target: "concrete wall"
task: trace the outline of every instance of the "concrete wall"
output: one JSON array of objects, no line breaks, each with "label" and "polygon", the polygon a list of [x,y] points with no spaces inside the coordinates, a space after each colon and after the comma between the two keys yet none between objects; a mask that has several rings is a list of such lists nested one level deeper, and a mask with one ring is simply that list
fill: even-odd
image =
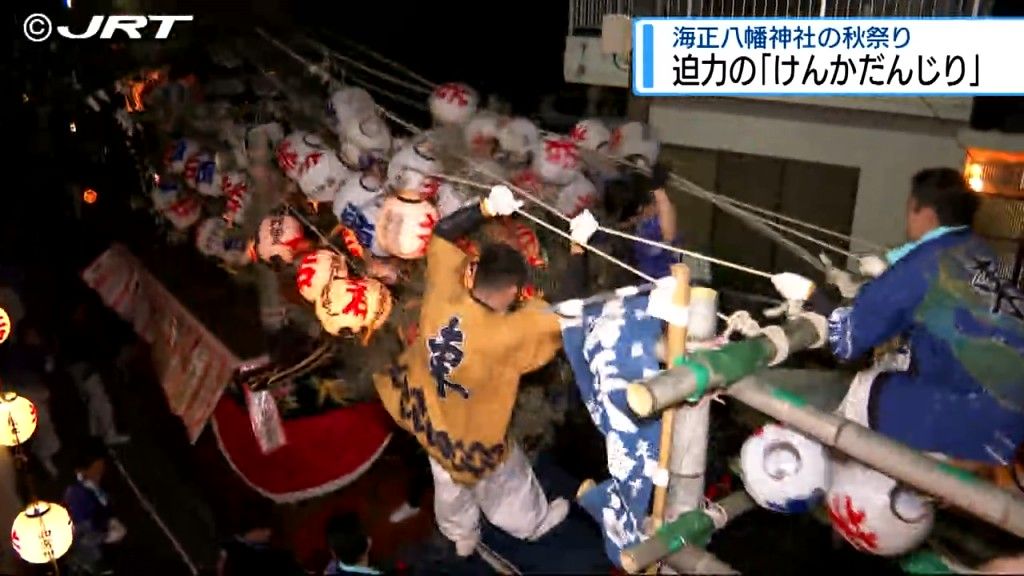
[{"label": "concrete wall", "polygon": [[[904,209],[910,177],[923,168],[943,166],[962,168],[965,154],[955,139],[964,122],[831,108],[739,99],[676,98],[655,100],[650,109],[650,121],[665,144],[720,150],[839,165],[859,168],[860,176],[852,230],[852,235],[885,244],[896,244],[904,239]],[[828,194],[828,182],[822,182],[822,194]]]}]

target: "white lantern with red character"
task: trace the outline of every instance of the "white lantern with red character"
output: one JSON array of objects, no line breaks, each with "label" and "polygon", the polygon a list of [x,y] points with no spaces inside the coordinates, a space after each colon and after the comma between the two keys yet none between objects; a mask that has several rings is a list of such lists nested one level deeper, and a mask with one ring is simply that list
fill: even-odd
[{"label": "white lantern with red character", "polygon": [[175,175],[180,174],[184,171],[186,160],[195,154],[200,152],[200,145],[193,140],[184,138],[173,141],[168,147],[164,159],[164,163],[167,173]]},{"label": "white lantern with red character", "polygon": [[660,149],[660,145],[653,130],[650,126],[640,122],[628,122],[613,130],[609,143],[609,153],[623,160],[641,161],[646,167],[652,167],[657,161]]},{"label": "white lantern with red character", "polygon": [[333,132],[340,134],[349,121],[364,117],[375,112],[376,105],[371,95],[364,89],[357,87],[346,87],[332,93],[327,102],[327,108],[328,124]]},{"label": "white lantern with red character", "polygon": [[433,144],[426,140],[405,146],[392,157],[387,170],[388,187],[394,190],[413,190],[422,198],[436,197],[439,182],[437,178],[431,175],[441,173],[442,165],[433,153]]},{"label": "white lantern with red character", "polygon": [[157,176],[156,182],[152,187],[150,196],[156,210],[164,210],[177,201],[182,194],[181,185],[177,180],[169,177],[161,177]]},{"label": "white lantern with red character", "polygon": [[316,301],[316,314],[323,327],[329,334],[337,336],[345,332],[357,333],[365,331],[367,338],[385,323],[392,309],[392,297],[385,285],[375,279],[346,277],[348,278],[331,278]]},{"label": "white lantern with red character", "polygon": [[381,207],[384,201],[383,186],[378,178],[368,173],[364,173],[352,178],[342,186],[333,201],[332,208],[340,223],[354,233],[360,245],[368,249],[374,246],[376,220]]},{"label": "white lantern with red character", "polygon": [[441,182],[438,188],[438,193],[436,202],[439,218],[443,218],[452,213],[465,206],[475,202],[476,198],[461,188],[446,182]]},{"label": "white lantern with red character", "polygon": [[192,156],[186,161],[183,179],[187,185],[201,194],[214,197],[221,195],[219,175],[215,155],[207,152],[201,152]]},{"label": "white lantern with red character", "polygon": [[829,518],[833,528],[855,548],[861,551],[881,556],[898,556],[912,551],[925,541],[934,525],[935,513],[933,504],[920,494],[893,479],[854,460],[835,461],[832,485],[826,496]]},{"label": "white lantern with red character", "polygon": [[354,173],[345,166],[332,149],[312,151],[304,160],[304,169],[298,180],[298,184],[303,193],[311,200],[317,202],[331,202],[339,189]]},{"label": "white lantern with red character", "polygon": [[304,168],[304,160],[311,153],[316,152],[319,148],[324,147],[322,141],[314,135],[301,131],[289,133],[276,147],[276,157],[277,163],[282,172],[292,180],[298,180]]},{"label": "white lantern with red character", "polygon": [[32,502],[16,516],[11,527],[11,543],[14,550],[24,561],[33,564],[43,564],[54,563],[68,552],[74,539],[74,526],[70,515],[66,509],[58,504],[38,500]]},{"label": "white lantern with red character", "polygon": [[227,172],[221,176],[221,182],[220,187],[226,200],[223,218],[226,222],[232,225],[237,225],[242,223],[247,209],[253,199],[248,184],[248,175],[244,172]]},{"label": "white lantern with red character", "polygon": [[310,302],[315,302],[329,281],[333,278],[347,278],[347,266],[344,258],[332,250],[318,249],[305,255],[299,263],[296,276],[296,282],[298,290],[301,296]]},{"label": "white lantern with red character", "polygon": [[529,162],[531,153],[534,151],[541,139],[540,131],[534,123],[527,119],[519,117],[511,119],[503,123],[498,131],[499,158],[513,165],[520,166]]},{"label": "white lantern with red character", "polygon": [[193,195],[184,194],[162,211],[165,218],[178,230],[185,230],[198,222],[202,214],[201,204],[197,198]]},{"label": "white lantern with red character", "polygon": [[572,181],[559,190],[556,207],[561,213],[571,218],[577,215],[585,209],[594,207],[598,199],[596,186],[582,173],[578,173]]},{"label": "white lantern with red character", "polygon": [[386,158],[392,149],[392,138],[390,129],[385,121],[375,114],[370,113],[347,122],[343,129],[341,140],[341,155],[347,164],[362,169],[366,169],[372,164]]},{"label": "white lantern with red character", "polygon": [[586,150],[595,151],[602,150],[608,146],[611,136],[611,132],[599,119],[584,119],[576,124],[570,134],[570,138],[582,149]]},{"label": "white lantern with red character", "polygon": [[445,126],[466,124],[476,111],[479,101],[477,93],[467,85],[459,83],[446,83],[435,88],[429,99],[429,109],[436,124]]},{"label": "white lantern with red character", "polygon": [[294,217],[287,215],[268,216],[261,223],[257,235],[255,249],[257,255],[262,261],[269,262],[275,258],[279,258],[286,263],[291,263],[297,254],[305,249],[308,244],[304,237],[304,231],[300,222]]},{"label": "white lantern with red character", "polygon": [[544,182],[560,186],[568,184],[580,173],[582,166],[578,149],[575,143],[570,138],[556,137],[547,137],[540,142],[533,157],[533,170]]},{"label": "white lantern with red character", "polygon": [[196,245],[200,253],[206,256],[219,257],[223,251],[224,247],[224,235],[226,224],[222,218],[208,218],[199,224],[196,229]]},{"label": "white lantern with red character", "polygon": [[832,472],[832,463],[826,450],[820,443],[781,425],[767,424],[748,437],[741,448],[740,461],[745,488],[755,502],[762,507],[777,512],[789,514],[799,514],[811,511],[823,500],[831,482]]},{"label": "white lantern with red character", "polygon": [[417,192],[404,191],[404,193],[386,199],[377,217],[376,226],[376,238],[380,247],[387,253],[402,259],[418,259],[425,255],[434,228],[439,218],[437,209],[429,202],[420,198]]},{"label": "white lantern with red character", "polygon": [[475,156],[489,159],[495,153],[502,117],[492,112],[486,111],[480,111],[466,125],[464,132],[465,142],[471,153]]}]

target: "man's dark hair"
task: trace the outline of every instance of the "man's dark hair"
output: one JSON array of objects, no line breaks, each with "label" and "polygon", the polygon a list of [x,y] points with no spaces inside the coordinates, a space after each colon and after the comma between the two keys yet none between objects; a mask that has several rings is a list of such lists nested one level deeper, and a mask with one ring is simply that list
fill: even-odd
[{"label": "man's dark hair", "polygon": [[979,204],[979,199],[967,186],[960,172],[947,168],[935,168],[920,171],[912,178],[911,196],[915,201],[918,208],[930,208],[935,211],[941,226],[971,226]]},{"label": "man's dark hair", "polygon": [[481,250],[476,269],[474,287],[486,291],[506,289],[510,286],[522,287],[528,281],[528,269],[524,258],[517,250],[504,243],[487,243]]},{"label": "man's dark hair", "polygon": [[352,565],[357,563],[367,551],[369,544],[369,540],[364,530],[361,522],[356,512],[352,511],[331,516],[326,525],[326,535],[328,546],[339,562]]},{"label": "man's dark hair", "polygon": [[97,460],[105,460],[107,456],[106,450],[96,441],[88,441],[75,452],[73,464],[76,472],[84,471],[91,467]]}]

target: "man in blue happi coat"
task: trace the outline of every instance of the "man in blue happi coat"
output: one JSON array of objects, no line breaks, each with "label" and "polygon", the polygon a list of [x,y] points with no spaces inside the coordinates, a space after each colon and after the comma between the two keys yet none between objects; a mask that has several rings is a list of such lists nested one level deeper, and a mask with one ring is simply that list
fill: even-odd
[{"label": "man in blue happi coat", "polygon": [[1015,451],[1024,438],[1024,298],[1019,289],[996,275],[997,257],[989,247],[970,229],[979,199],[968,189],[960,173],[950,169],[928,169],[913,177],[906,217],[908,243],[887,253],[879,276],[860,287],[851,305],[833,309],[829,318],[829,340],[832,351],[841,360],[855,360],[899,336],[910,354],[902,370],[885,371],[878,367],[859,373],[841,407],[845,416],[919,450],[941,453],[955,459],[1001,465],[1011,462]]}]

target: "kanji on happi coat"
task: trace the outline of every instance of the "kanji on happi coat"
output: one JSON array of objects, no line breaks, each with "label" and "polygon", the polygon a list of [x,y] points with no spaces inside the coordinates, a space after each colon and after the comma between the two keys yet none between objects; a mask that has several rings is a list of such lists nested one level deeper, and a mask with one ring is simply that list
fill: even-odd
[{"label": "kanji on happi coat", "polygon": [[596,426],[606,437],[607,463],[610,479],[590,489],[580,496],[579,502],[601,526],[605,537],[605,550],[610,560],[619,566],[620,550],[642,540],[642,524],[647,514],[653,492],[653,477],[657,471],[661,419],[642,420],[632,413],[626,401],[626,387],[631,382],[653,376],[660,370],[655,349],[662,332],[662,322],[647,314],[647,295],[625,298],[586,306],[582,318],[563,320],[563,343],[583,400]]}]

